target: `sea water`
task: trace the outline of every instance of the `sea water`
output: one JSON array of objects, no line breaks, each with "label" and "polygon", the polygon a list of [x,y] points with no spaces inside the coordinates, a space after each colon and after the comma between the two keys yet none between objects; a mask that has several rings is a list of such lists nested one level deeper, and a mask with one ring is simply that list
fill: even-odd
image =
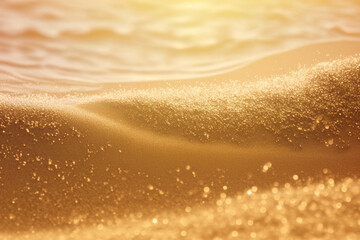
[{"label": "sea water", "polygon": [[94,89],[107,82],[125,82],[180,79],[214,74],[231,70],[261,57],[316,42],[347,40],[355,40],[360,38],[360,3],[355,0],[298,0],[290,1],[282,0],[270,1],[260,0],[254,1],[240,0],[176,1],[154,0],[75,0],[71,1],[41,0],[2,0],[0,4],[0,92],[26,93],[31,92],[83,91]]}]

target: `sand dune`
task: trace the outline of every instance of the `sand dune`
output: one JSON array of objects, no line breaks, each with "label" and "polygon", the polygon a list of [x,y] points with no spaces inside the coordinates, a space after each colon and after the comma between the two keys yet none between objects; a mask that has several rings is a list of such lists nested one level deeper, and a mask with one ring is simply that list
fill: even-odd
[{"label": "sand dune", "polygon": [[[246,222],[253,211],[243,209],[244,205],[260,209],[262,192],[274,200],[267,201],[266,209],[273,209],[277,203],[274,187],[284,195],[289,188],[292,192],[289,201],[293,199],[299,204],[303,201],[317,203],[313,211],[295,211],[290,203],[280,215],[269,214],[270,227],[263,234],[269,238],[277,239],[278,235],[271,235],[271,230],[282,224],[274,218],[294,218],[293,222],[287,223],[293,230],[284,232],[285,236],[303,237],[292,224],[299,221],[295,215],[304,214],[303,219],[313,220],[313,213],[325,214],[322,205],[327,201],[335,206],[329,213],[332,218],[357,218],[349,212],[359,207],[358,192],[360,118],[359,114],[360,56],[352,55],[300,69],[281,75],[246,81],[234,78],[214,81],[201,79],[191,84],[185,82],[142,84],[127,86],[119,90],[108,90],[93,95],[77,94],[69,96],[20,96],[0,95],[0,207],[0,230],[5,238],[23,237],[14,233],[33,231],[33,239],[46,236],[57,239],[57,230],[65,237],[76,228],[89,234],[88,240],[97,235],[96,230],[107,229],[105,240],[122,235],[125,227],[138,232],[145,231],[149,237],[158,235],[154,218],[159,215],[171,220],[169,235],[179,236],[183,233],[176,216],[181,216],[187,224],[193,223],[195,214],[203,217],[204,225],[200,226],[205,232],[194,233],[194,238],[221,236],[225,239],[232,236],[232,228],[238,228],[237,235],[245,237],[261,230],[257,227],[252,230],[249,224],[236,225],[235,212],[241,213],[239,219]],[[205,229],[212,225],[207,215],[218,216],[225,225],[214,233],[207,234]],[[219,212],[215,203],[226,192],[231,202]],[[305,185],[313,192],[319,189],[325,194],[321,201],[303,189]],[[355,236],[359,234],[354,226],[345,223],[341,226]],[[344,185],[348,186],[351,202],[347,202],[347,195],[339,193]],[[335,210],[338,202],[342,203],[344,213],[341,217]],[[195,210],[192,214],[183,213],[187,206]],[[89,231],[88,226],[96,226],[100,229]],[[75,233],[75,240],[85,235]],[[273,60],[280,59],[285,56],[276,56]],[[335,221],[328,225],[335,228]],[[133,234],[128,239],[139,237]],[[254,192],[254,197],[246,198]]]},{"label": "sand dune", "polygon": [[359,132],[356,119],[358,117],[359,101],[360,58],[355,56],[328,63],[321,63],[310,69],[305,69],[282,76],[256,81],[251,83],[241,80],[230,80],[219,83],[201,83],[196,86],[166,87],[117,92],[106,96],[106,100],[95,104],[91,103],[84,107],[112,119],[126,119],[128,123],[159,133],[178,136],[203,142],[227,142],[245,146],[267,142],[276,142],[282,145],[288,144],[300,148],[305,144],[317,143],[328,147],[347,148],[352,138],[356,140]]}]

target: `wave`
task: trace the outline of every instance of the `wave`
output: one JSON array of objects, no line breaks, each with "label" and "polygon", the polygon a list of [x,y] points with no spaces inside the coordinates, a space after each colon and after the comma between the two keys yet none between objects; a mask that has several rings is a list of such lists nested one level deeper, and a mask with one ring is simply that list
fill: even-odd
[{"label": "wave", "polygon": [[25,29],[18,31],[14,32],[8,31],[1,31],[0,34],[2,36],[5,38],[22,38],[26,39],[28,38],[33,39],[31,38],[46,39],[66,38],[79,39],[77,40],[84,39],[90,40],[95,39],[115,39],[122,38],[128,38],[132,36],[128,33],[121,32],[114,29],[106,28],[95,28],[84,31],[59,30],[57,31],[48,31],[41,29],[31,28],[33,29]]},{"label": "wave", "polygon": [[359,32],[357,28],[352,29],[344,27],[339,26],[335,26],[331,28],[332,31],[337,32],[341,34],[346,36],[359,37],[360,35],[360,30]]}]

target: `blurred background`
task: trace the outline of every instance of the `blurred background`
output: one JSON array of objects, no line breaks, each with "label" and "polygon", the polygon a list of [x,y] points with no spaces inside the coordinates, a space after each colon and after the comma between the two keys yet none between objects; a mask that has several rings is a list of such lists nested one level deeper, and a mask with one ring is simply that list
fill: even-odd
[{"label": "blurred background", "polygon": [[254,1],[244,0],[171,1],[161,0],[75,0],[69,1],[47,0],[1,0],[0,8],[0,92],[65,91],[84,91],[93,89],[106,82],[125,82],[188,78],[225,72],[267,55],[312,43],[345,40],[355,40],[360,38],[360,0],[258,0]]}]

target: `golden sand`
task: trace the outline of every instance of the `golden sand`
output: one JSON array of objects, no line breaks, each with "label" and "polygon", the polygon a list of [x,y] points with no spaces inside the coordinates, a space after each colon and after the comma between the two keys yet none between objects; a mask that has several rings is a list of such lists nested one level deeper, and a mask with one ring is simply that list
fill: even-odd
[{"label": "golden sand", "polygon": [[[124,84],[118,89],[108,89],[92,94],[14,96],[6,94],[0,95],[0,235],[1,239],[337,239],[356,239],[360,237],[359,195],[360,191],[359,175],[360,99],[360,57],[356,54],[359,43],[349,44],[342,53],[331,51],[332,44],[312,46],[270,58],[268,68],[261,70],[261,62],[230,74],[189,81],[134,84]],[[311,61],[296,60],[296,56],[303,56],[312,50]],[[251,69],[258,69],[260,76],[254,76]],[[313,49],[321,49],[325,54],[316,54]],[[278,72],[271,70],[271,66],[283,70]]]}]

